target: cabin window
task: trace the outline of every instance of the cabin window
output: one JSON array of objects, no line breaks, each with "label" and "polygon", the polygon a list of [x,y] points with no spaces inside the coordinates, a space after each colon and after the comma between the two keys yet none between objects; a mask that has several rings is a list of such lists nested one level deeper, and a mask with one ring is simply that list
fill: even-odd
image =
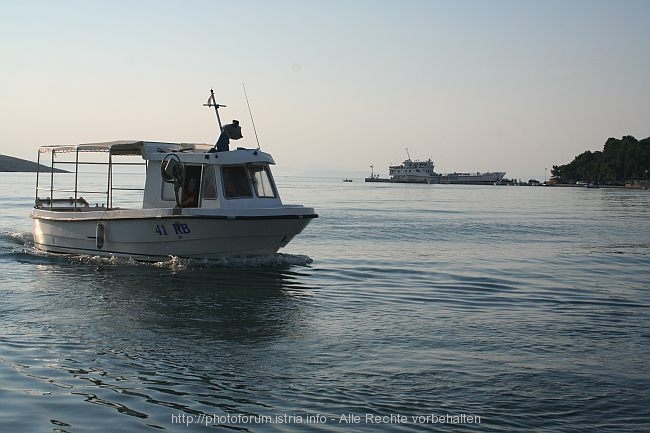
[{"label": "cabin window", "polygon": [[230,199],[233,198],[248,198],[252,197],[252,193],[248,176],[247,171],[244,166],[224,166],[222,169],[222,177],[225,197]]},{"label": "cabin window", "polygon": [[203,173],[203,187],[202,185],[203,197],[204,199],[213,200],[217,198],[216,181],[215,174],[213,166],[205,166]]},{"label": "cabin window", "polygon": [[187,165],[185,168],[185,173],[182,187],[181,206],[185,208],[194,207],[198,207],[199,201],[199,188],[201,179],[202,167],[200,166],[193,166]]},{"label": "cabin window", "polygon": [[275,189],[273,185],[272,178],[268,167],[261,165],[252,165],[251,168],[251,177],[253,181],[254,188],[257,196],[261,198],[275,198],[276,194]]}]

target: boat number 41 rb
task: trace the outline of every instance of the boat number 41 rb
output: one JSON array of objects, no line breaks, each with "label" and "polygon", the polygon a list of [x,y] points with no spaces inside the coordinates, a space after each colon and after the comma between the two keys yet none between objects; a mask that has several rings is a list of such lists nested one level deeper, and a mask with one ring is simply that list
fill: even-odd
[{"label": "boat number 41 rb", "polygon": [[[186,223],[180,223],[176,222],[172,224],[173,234],[178,235],[188,234],[191,233],[191,229],[189,227]],[[158,235],[162,236],[166,236],[170,233],[167,229],[164,224],[157,224],[155,231]]]}]

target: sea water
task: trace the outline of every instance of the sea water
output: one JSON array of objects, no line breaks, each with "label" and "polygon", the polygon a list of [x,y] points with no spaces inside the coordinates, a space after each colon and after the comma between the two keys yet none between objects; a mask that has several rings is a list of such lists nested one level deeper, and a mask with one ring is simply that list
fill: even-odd
[{"label": "sea water", "polygon": [[34,199],[32,174],[0,173],[0,432],[283,431],[550,431],[649,431],[650,420],[650,192],[641,190],[533,187],[380,184],[327,179],[284,177],[276,179],[284,202],[314,206],[320,215],[286,248],[274,256],[201,261],[174,258],[150,265],[123,259],[41,254],[34,251],[29,215]]}]

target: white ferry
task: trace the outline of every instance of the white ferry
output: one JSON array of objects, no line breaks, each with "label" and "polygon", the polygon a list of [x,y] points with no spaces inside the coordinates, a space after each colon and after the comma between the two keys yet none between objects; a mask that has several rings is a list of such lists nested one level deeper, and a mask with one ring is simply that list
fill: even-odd
[{"label": "white ferry", "polygon": [[[215,108],[221,132],[217,145],[153,142],[136,140],[59,146],[44,146],[39,149],[37,162],[47,164],[50,170],[37,172],[35,205],[31,214],[35,248],[48,252],[127,257],[145,261],[158,261],[171,257],[211,259],[229,256],[242,256],[274,253],[286,245],[317,216],[313,208],[282,203],[270,169],[275,163],[271,155],[260,150],[241,148],[229,150],[228,142],[242,137],[238,121],[222,126],[216,102],[212,93],[207,105]],[[131,180],[134,173],[124,174],[138,165],[144,168],[144,177],[135,185],[124,186],[124,180]],[[140,198],[137,206],[120,207],[120,194],[137,194]],[[96,182],[98,169],[105,175],[101,186]],[[58,167],[68,169],[70,174],[56,172]]]},{"label": "white ferry", "polygon": [[460,173],[456,172],[447,174],[439,174],[434,171],[434,162],[430,159],[425,161],[411,160],[408,149],[406,149],[408,158],[400,165],[389,166],[389,172],[390,178],[382,178],[374,174],[374,165],[369,166],[373,169],[370,176],[364,179],[368,182],[418,183],[435,184],[495,184],[500,182],[505,176],[506,172],[464,173]]},{"label": "white ferry", "polygon": [[400,165],[394,166],[389,166],[389,174],[393,182],[402,183],[439,183],[437,180],[438,176],[434,171],[434,164],[431,159],[425,161],[413,160],[410,157]]}]

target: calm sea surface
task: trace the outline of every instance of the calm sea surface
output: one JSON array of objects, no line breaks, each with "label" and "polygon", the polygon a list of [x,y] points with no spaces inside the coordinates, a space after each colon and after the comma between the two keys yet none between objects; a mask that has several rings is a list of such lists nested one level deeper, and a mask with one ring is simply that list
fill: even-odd
[{"label": "calm sea surface", "polygon": [[0,432],[283,431],[549,431],[650,431],[650,192],[609,189],[370,184],[329,179],[281,177],[276,179],[285,203],[313,204],[320,216],[278,256],[205,262],[173,259],[158,264],[34,253],[29,215],[33,201],[33,174],[0,173]]}]

